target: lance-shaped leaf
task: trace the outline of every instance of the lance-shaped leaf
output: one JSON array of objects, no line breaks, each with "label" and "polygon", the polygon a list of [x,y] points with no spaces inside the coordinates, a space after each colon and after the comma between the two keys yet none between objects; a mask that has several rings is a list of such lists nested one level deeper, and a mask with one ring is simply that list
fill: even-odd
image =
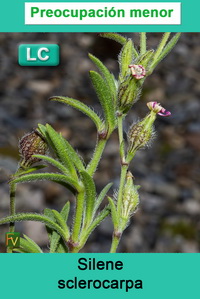
[{"label": "lance-shaped leaf", "polygon": [[106,185],[100,193],[95,203],[95,209],[94,207],[95,212],[96,212],[100,205],[103,200],[111,187],[113,184],[114,183],[110,183]]},{"label": "lance-shaped leaf", "polygon": [[115,127],[115,105],[112,98],[111,93],[108,86],[105,81],[100,74],[94,71],[90,71],[90,77],[96,92],[99,99],[104,112],[106,124],[107,124],[109,133],[111,133]]},{"label": "lance-shaped leaf", "polygon": [[44,215],[31,213],[20,213],[22,214],[17,214],[0,219],[0,226],[1,224],[10,223],[24,221],[34,221],[41,222],[45,224],[50,228],[56,231],[61,235],[64,240],[66,240],[66,236],[65,233],[62,228],[48,217]]},{"label": "lance-shaped leaf", "polygon": [[[81,158],[76,152],[67,140],[63,138],[62,140],[64,141],[66,149],[66,151],[70,157],[74,164],[78,170],[83,170],[85,169]],[[40,131],[44,137],[48,142],[50,146],[54,149],[54,146],[47,132],[47,130],[45,126],[39,124],[38,126]]]},{"label": "lance-shaped leaf", "polygon": [[181,33],[178,33],[173,36],[173,37],[164,48],[160,54],[157,58],[152,64],[151,66],[151,70],[152,72],[154,68],[158,65],[161,60],[163,60],[174,47],[178,41],[181,35]]},{"label": "lance-shaped leaf", "polygon": [[[56,222],[54,215],[51,209],[47,208],[45,208],[44,211],[44,215],[46,216],[54,222]],[[52,240],[52,235],[54,231],[46,225],[46,229],[48,236],[50,244]],[[57,247],[57,244],[56,245]]]},{"label": "lance-shaped leaf", "polygon": [[[28,236],[24,235],[22,236],[25,238],[20,238],[20,248],[19,246],[20,252],[29,253],[43,253],[40,247],[31,239]],[[18,248],[13,248],[13,251],[18,251]]]},{"label": "lance-shaped leaf", "polygon": [[121,44],[121,45],[125,45],[127,41],[127,40],[128,39],[123,36],[119,34],[115,33],[101,33],[100,35],[101,37],[110,39],[115,41]]},{"label": "lance-shaped leaf", "polygon": [[116,104],[117,98],[117,90],[114,77],[103,63],[96,57],[91,54],[89,54],[89,57],[94,63],[97,67],[101,73],[101,74],[109,87],[110,91],[111,91],[111,95],[115,104]]},{"label": "lance-shaped leaf", "polygon": [[66,222],[62,216],[58,211],[54,210],[52,210],[52,211],[57,222],[64,231],[66,235],[66,239],[68,239],[70,235],[69,229],[67,225],[66,226]]},{"label": "lance-shaped leaf", "polygon": [[141,65],[146,68],[149,64],[153,56],[154,52],[154,50],[150,50],[148,51],[144,54],[139,57],[138,58],[136,63],[140,65]]},{"label": "lance-shaped leaf", "polygon": [[38,170],[42,169],[46,167],[46,165],[39,165],[26,169],[19,168],[15,174],[12,176],[15,177],[21,175],[27,174]]},{"label": "lance-shaped leaf", "polygon": [[91,176],[85,171],[81,171],[80,173],[82,181],[84,185],[85,189],[85,201],[86,205],[85,220],[85,226],[88,226],[90,223],[92,219],[94,211],[94,207],[96,194],[96,189],[95,184]]},{"label": "lance-shaped leaf", "polygon": [[114,228],[117,228],[118,226],[118,221],[117,212],[115,204],[111,198],[109,196],[108,198],[109,204],[111,211],[112,223],[113,221]]},{"label": "lance-shaped leaf", "polygon": [[119,58],[120,72],[120,76],[119,74],[120,81],[124,80],[124,79],[130,71],[128,67],[132,62],[134,57],[134,48],[132,40],[129,40],[123,47],[120,53]]},{"label": "lance-shaped leaf", "polygon": [[70,153],[67,152],[65,140],[61,135],[62,134],[57,133],[51,126],[47,124],[46,126],[47,132],[52,142],[57,156],[60,161],[69,171],[74,178],[77,178],[76,170],[75,169],[72,160],[70,156]]},{"label": "lance-shaped leaf", "polygon": [[[61,241],[61,237],[60,236],[56,231],[52,230],[47,226],[46,227],[50,243],[50,253],[59,252],[66,252],[68,251],[66,245]],[[61,216],[64,221],[65,224],[63,225],[65,226],[67,221],[70,208],[70,204],[71,203],[67,202],[62,209],[60,213]],[[50,209],[45,209],[44,212],[45,215],[52,219],[52,221],[57,221],[55,213]],[[69,232],[68,228],[67,229]]]},{"label": "lance-shaped leaf", "polygon": [[69,174],[69,170],[65,167],[58,161],[48,156],[42,155],[34,155],[32,156],[46,161],[51,164],[57,168],[62,172],[65,174]]},{"label": "lance-shaped leaf", "polygon": [[79,101],[71,98],[59,96],[55,96],[50,98],[51,101],[57,101],[68,105],[80,111],[88,116],[94,123],[96,125],[97,131],[99,131],[103,130],[104,126],[103,122],[95,112],[90,108],[86,105]]},{"label": "lance-shaped leaf", "polygon": [[80,186],[78,182],[70,177],[70,176],[60,174],[50,173],[41,173],[37,174],[34,174],[26,175],[19,177],[18,177],[11,181],[14,183],[21,183],[33,181],[44,180],[48,180],[59,183],[66,186],[68,189],[68,185],[69,185],[79,192],[81,187]]},{"label": "lance-shaped leaf", "polygon": [[[20,247],[18,248],[13,248],[13,251],[23,253],[43,253],[40,247],[38,245],[37,247],[32,244],[28,241],[22,238],[20,238]],[[37,245],[36,242],[35,245]]]},{"label": "lance-shaped leaf", "polygon": [[[50,245],[50,251],[51,253],[58,252],[62,252],[63,249],[63,252],[68,252],[68,251],[67,247],[63,241],[60,237],[60,236],[57,232],[53,231],[51,240]],[[68,217],[70,208],[70,204],[71,203],[67,202],[62,209],[60,213],[61,216],[65,223],[66,224]],[[67,226],[68,232],[69,234],[69,230]],[[54,216],[56,215],[53,212]]]},{"label": "lance-shaped leaf", "polygon": [[68,253],[68,248],[65,244],[63,240],[61,239],[56,250],[56,253]]}]

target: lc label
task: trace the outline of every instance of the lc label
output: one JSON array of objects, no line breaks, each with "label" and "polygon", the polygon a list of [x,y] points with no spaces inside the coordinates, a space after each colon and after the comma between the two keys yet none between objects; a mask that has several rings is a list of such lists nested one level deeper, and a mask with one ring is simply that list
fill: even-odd
[{"label": "lc label", "polygon": [[18,61],[19,65],[24,66],[57,66],[59,63],[60,59],[59,46],[56,44],[21,44],[18,49]]}]

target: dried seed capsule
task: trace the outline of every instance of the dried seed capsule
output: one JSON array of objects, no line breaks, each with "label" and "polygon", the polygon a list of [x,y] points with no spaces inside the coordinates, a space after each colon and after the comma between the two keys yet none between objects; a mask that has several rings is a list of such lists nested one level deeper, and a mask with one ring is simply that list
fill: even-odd
[{"label": "dried seed capsule", "polygon": [[27,134],[23,137],[22,138],[19,143],[19,150],[22,157],[22,162],[21,160],[20,166],[24,167],[28,167],[32,165],[32,164],[40,161],[41,159],[36,158],[31,156],[37,154],[43,155],[45,154],[47,149],[47,145],[45,141],[38,131],[36,130],[35,130],[32,132]]}]

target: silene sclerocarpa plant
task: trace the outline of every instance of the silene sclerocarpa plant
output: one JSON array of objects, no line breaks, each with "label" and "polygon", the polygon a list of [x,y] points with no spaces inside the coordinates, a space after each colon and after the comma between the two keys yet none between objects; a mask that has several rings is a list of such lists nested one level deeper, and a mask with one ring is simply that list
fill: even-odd
[{"label": "silene sclerocarpa plant", "polygon": [[[124,120],[135,102],[139,100],[144,82],[160,62],[172,49],[178,41],[180,34],[174,34],[171,39],[169,32],[164,34],[156,50],[147,50],[146,41],[146,33],[140,33],[140,49],[136,49],[132,40],[115,33],[102,33],[101,37],[112,39],[121,44],[122,48],[119,57],[119,75],[116,79],[98,58],[89,53],[89,57],[100,72],[90,71],[90,78],[102,107],[103,114],[101,119],[95,111],[80,101],[68,97],[54,96],[49,100],[60,102],[79,110],[88,116],[96,124],[97,134],[97,141],[92,158],[87,166],[76,151],[62,135],[54,130],[52,126],[39,124],[37,128],[23,137],[19,143],[19,148],[21,159],[17,170],[10,180],[10,215],[0,220],[0,224],[10,223],[9,231],[14,233],[16,221],[38,221],[45,224],[49,238],[50,253],[72,253],[79,252],[84,246],[93,230],[110,214],[113,224],[113,233],[110,252],[115,253],[124,231],[129,224],[130,219],[135,212],[139,203],[139,190],[140,186],[136,185],[132,174],[129,170],[129,166],[137,151],[147,146],[154,134],[154,123],[157,116],[165,117],[171,114],[152,98],[147,104],[149,111],[143,119],[131,125],[127,134],[127,143],[124,139],[123,128]],[[75,202],[75,209],[71,212],[68,200],[61,211],[53,210],[46,208],[42,214],[28,213],[16,213],[15,195],[17,184],[21,183],[42,180],[48,180],[62,185],[74,194]],[[115,129],[118,129],[119,143],[119,160],[121,164],[121,173],[119,186],[117,192],[115,191],[113,197],[107,197],[107,193],[111,189],[112,182],[105,186],[98,196],[93,178],[97,169],[107,142]],[[20,240],[20,248],[8,248],[6,252],[38,253],[42,252],[41,248],[25,234]],[[41,165],[41,161],[52,164],[58,170],[54,173],[38,171],[46,165]],[[108,202],[103,209],[99,209],[100,205],[106,196]],[[74,213],[73,223],[69,224],[68,219],[69,212]]]}]

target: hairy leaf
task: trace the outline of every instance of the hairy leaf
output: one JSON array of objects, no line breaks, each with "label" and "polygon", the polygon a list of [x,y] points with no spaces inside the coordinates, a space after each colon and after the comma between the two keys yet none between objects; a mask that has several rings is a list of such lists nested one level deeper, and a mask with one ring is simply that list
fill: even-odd
[{"label": "hairy leaf", "polygon": [[111,209],[112,223],[113,221],[114,228],[117,228],[118,224],[118,220],[119,220],[117,216],[117,212],[115,204],[111,198],[109,197],[108,197],[110,209]]},{"label": "hairy leaf", "polygon": [[81,171],[80,173],[85,189],[85,199],[86,205],[85,222],[86,226],[91,222],[94,210],[95,199],[96,195],[96,188],[93,180],[91,176],[85,171]]},{"label": "hairy leaf", "polygon": [[106,185],[101,192],[98,197],[95,203],[95,209],[94,207],[95,211],[99,208],[99,207],[101,203],[105,197],[109,190],[113,184],[114,183],[110,183]]},{"label": "hairy leaf", "polygon": [[62,172],[65,174],[69,174],[69,170],[65,167],[58,161],[48,156],[42,155],[34,155],[32,156],[46,161],[51,164],[57,168]]},{"label": "hairy leaf", "polygon": [[59,96],[55,96],[51,98],[50,99],[50,100],[55,101],[57,101],[68,105],[82,112],[88,116],[95,124],[97,128],[98,131],[101,131],[104,127],[104,125],[102,121],[96,113],[90,108],[86,105],[79,101],[71,98]]},{"label": "hairy leaf", "polygon": [[116,104],[117,98],[117,91],[114,77],[107,68],[98,58],[91,54],[89,54],[89,57],[94,63],[97,67],[101,73],[104,79],[109,87],[111,94],[112,97],[115,104]]},{"label": "hairy leaf", "polygon": [[79,191],[80,187],[77,181],[66,175],[51,173],[41,173],[37,174],[34,174],[26,175],[16,178],[11,182],[16,183],[21,183],[33,181],[44,180],[48,180],[62,184],[64,184],[67,188],[67,184],[68,184],[72,187],[78,191]]},{"label": "hairy leaf", "polygon": [[106,123],[108,125],[108,129],[109,133],[111,133],[115,127],[115,107],[109,88],[105,81],[102,77],[101,75],[94,71],[90,71],[90,77],[94,87],[99,99],[103,109],[105,117]]},{"label": "hairy leaf", "polygon": [[68,152],[67,152],[65,140],[61,135],[62,134],[57,133],[51,126],[47,124],[46,126],[47,132],[52,142],[57,156],[60,161],[69,171],[74,178],[77,178],[77,175],[71,158]]},{"label": "hairy leaf", "polygon": [[121,44],[121,45],[125,45],[127,41],[127,38],[126,38],[119,34],[115,33],[101,33],[100,35],[101,37],[110,39],[115,41]]}]

